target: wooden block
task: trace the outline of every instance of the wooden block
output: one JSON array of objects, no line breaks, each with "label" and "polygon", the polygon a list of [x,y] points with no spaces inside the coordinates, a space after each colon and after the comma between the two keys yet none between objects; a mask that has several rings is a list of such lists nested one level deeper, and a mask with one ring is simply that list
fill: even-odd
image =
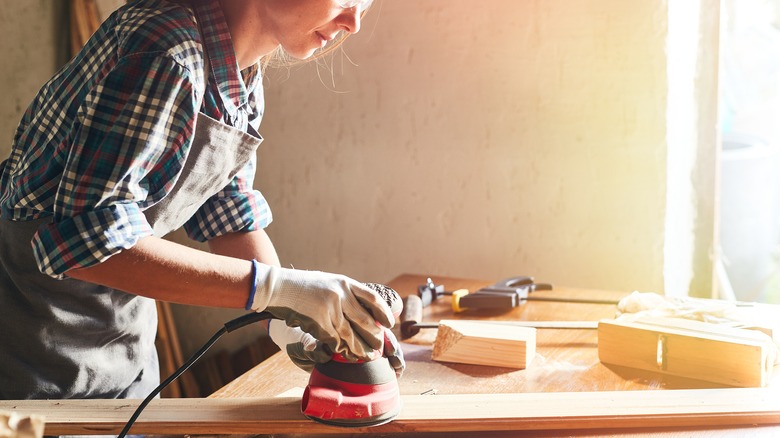
[{"label": "wooden block", "polygon": [[16,412],[0,412],[0,437],[7,438],[42,438],[44,429],[44,416],[40,414],[34,415],[21,414]]},{"label": "wooden block", "polygon": [[733,328],[716,324],[675,318],[655,317],[642,317],[635,320],[601,320],[598,329],[598,353],[600,362],[734,386],[749,387],[766,387],[772,372],[776,351],[771,339],[764,334],[753,330]]},{"label": "wooden block", "polygon": [[432,359],[436,361],[516,368],[523,369],[527,368],[535,355],[536,339],[536,328],[493,324],[487,324],[472,321],[442,320],[439,324],[438,332],[433,348]]}]

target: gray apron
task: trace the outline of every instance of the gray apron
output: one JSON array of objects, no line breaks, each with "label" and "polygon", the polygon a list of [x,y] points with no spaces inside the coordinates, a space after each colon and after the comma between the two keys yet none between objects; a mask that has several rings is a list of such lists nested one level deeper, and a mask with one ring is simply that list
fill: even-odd
[{"label": "gray apron", "polygon": [[[154,342],[158,327],[155,300],[73,279],[56,280],[39,272],[32,253],[31,238],[38,228],[50,221],[51,217],[19,222],[0,220],[0,345],[0,399],[119,398],[145,398],[159,383],[159,370]],[[193,143],[184,167],[171,192],[162,200],[144,212],[157,237],[161,237],[182,226],[206,200],[224,187],[253,156],[262,139],[250,126],[251,135],[201,114],[198,117]]]}]

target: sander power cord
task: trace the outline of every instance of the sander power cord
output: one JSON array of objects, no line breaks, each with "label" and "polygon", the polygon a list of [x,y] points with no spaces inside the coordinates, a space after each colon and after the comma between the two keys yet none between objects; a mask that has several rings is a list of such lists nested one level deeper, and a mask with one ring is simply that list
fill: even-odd
[{"label": "sander power cord", "polygon": [[255,312],[241,316],[229,321],[218,331],[197,351],[180,367],[172,374],[155,388],[142,402],[128,421],[118,436],[118,438],[124,438],[144,409],[160,392],[188,369],[199,359],[204,355],[211,346],[223,335],[248,325],[265,320],[274,318],[272,314],[265,312]]}]

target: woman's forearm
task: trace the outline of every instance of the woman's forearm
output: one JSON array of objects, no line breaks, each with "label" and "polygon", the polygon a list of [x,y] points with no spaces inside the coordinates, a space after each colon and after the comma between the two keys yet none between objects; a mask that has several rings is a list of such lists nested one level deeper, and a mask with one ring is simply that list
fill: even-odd
[{"label": "woman's forearm", "polygon": [[255,259],[265,264],[273,266],[280,266],[279,258],[272,242],[263,228],[255,231],[247,232],[229,233],[209,240],[209,247],[212,253],[243,259],[248,260]]},{"label": "woman's forearm", "polygon": [[252,263],[245,259],[209,253],[156,237],[143,237],[133,247],[114,255],[102,263],[90,267],[70,270],[66,273],[69,277],[122,290],[126,292],[159,300],[184,304],[232,308],[244,308],[248,299],[252,278]]}]

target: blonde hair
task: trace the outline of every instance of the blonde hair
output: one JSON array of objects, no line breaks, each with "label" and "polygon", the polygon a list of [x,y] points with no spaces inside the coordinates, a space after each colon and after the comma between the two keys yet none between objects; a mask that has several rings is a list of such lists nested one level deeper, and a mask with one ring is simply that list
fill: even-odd
[{"label": "blonde hair", "polygon": [[[277,47],[274,51],[262,57],[259,63],[260,70],[264,71],[269,67],[291,67],[311,61],[320,59],[332,53],[340,47],[349,35],[347,32],[341,32],[341,34],[325,47],[317,50],[313,56],[303,60],[294,58],[288,55],[281,47]],[[167,2],[191,7],[196,0],[166,0]],[[371,7],[371,6],[361,12],[360,19],[362,20]],[[133,0],[127,0],[128,2]]]},{"label": "blonde hair", "polygon": [[[269,67],[290,67],[321,59],[335,52],[351,34],[342,31],[334,40],[325,47],[316,51],[312,56],[306,59],[299,59],[289,56],[281,47],[277,47],[274,51],[260,59],[260,67],[262,72]],[[361,11],[360,17],[361,21],[370,8]]]}]

